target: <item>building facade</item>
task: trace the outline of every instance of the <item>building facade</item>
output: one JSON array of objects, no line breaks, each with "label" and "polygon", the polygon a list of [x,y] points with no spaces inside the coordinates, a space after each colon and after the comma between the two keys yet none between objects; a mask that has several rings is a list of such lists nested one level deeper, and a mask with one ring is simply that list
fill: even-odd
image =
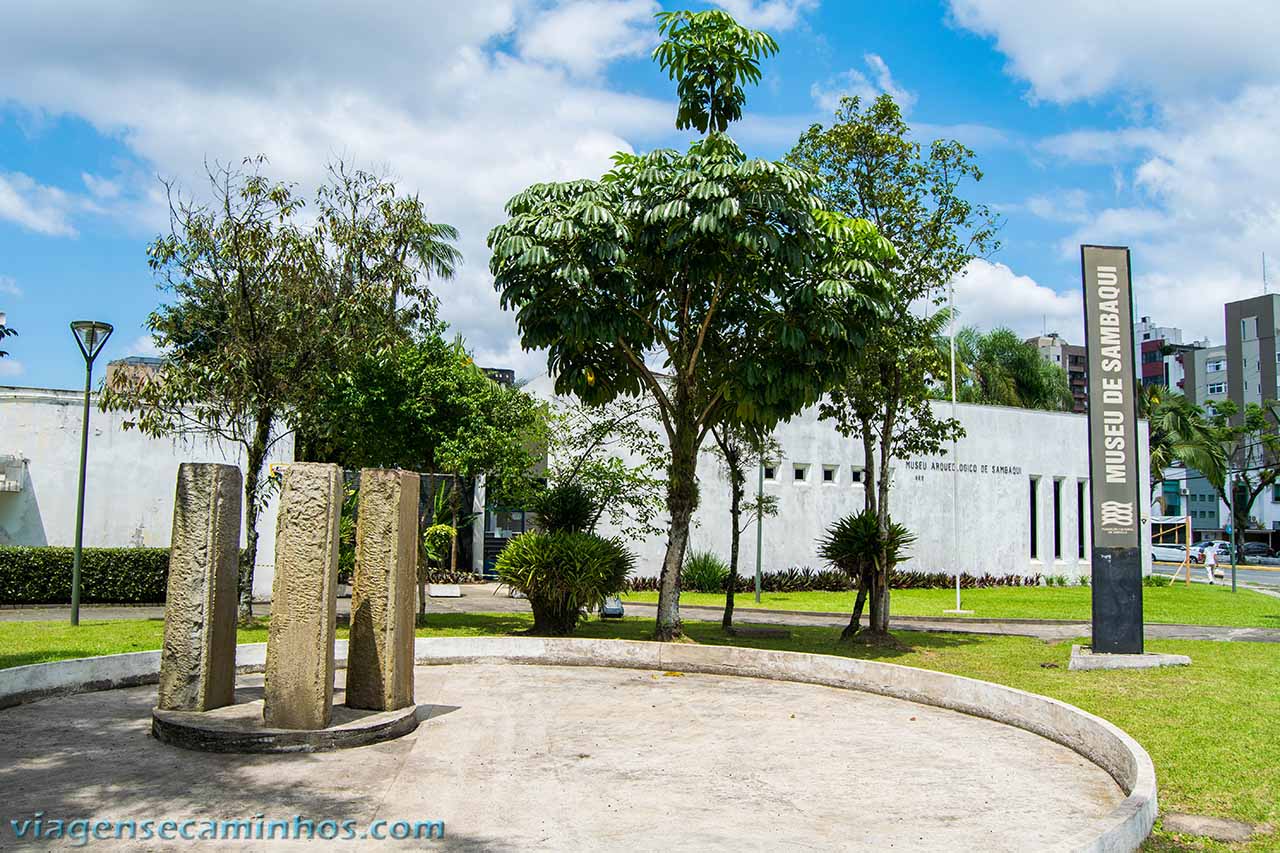
[{"label": "building facade", "polygon": [[[966,432],[952,452],[893,463],[891,478],[891,514],[917,536],[905,568],[917,571],[1005,575],[1065,575],[1073,578],[1090,572],[1087,419],[1079,414],[961,404],[955,410]],[[782,455],[764,471],[764,492],[778,497],[778,515],[764,519],[761,564],[765,572],[793,567],[822,568],[817,543],[837,519],[864,509],[865,469],[860,438],[841,436],[830,422],[819,419],[816,409],[809,409],[774,430]],[[730,543],[728,479],[708,448],[698,462],[699,502],[690,536],[690,548],[711,550],[727,559]],[[637,575],[658,575],[666,544],[665,534],[631,544],[637,555]],[[754,572],[757,542],[753,528],[740,542],[740,571],[745,576]],[[554,395],[551,382],[545,375],[527,384],[526,390],[559,406],[570,402]],[[1148,481],[1147,433],[1144,420],[1139,449],[1141,490]],[[940,416],[950,416],[950,402],[932,403]],[[756,477],[748,477],[748,495],[756,494]],[[1150,572],[1150,550],[1144,551],[1145,574]],[[1150,536],[1149,518],[1143,515],[1144,534]],[[599,532],[609,536],[617,532],[606,527]]]},{"label": "building facade", "polygon": [[[0,489],[0,545],[72,546],[78,486],[83,396],[80,391],[0,387],[0,458],[3,462],[5,488]],[[95,397],[90,427],[84,521],[84,544],[89,547],[169,547],[177,472],[180,462],[216,462],[243,465],[243,456],[235,449],[201,439],[155,439],[124,427],[125,413],[97,411]],[[277,501],[272,497],[257,522],[260,535],[254,595],[269,598],[273,573]],[[275,445],[268,462],[281,462],[293,459],[293,439],[287,436]]]},{"label": "building facade", "polygon": [[1035,347],[1043,359],[1062,368],[1066,372],[1073,399],[1073,411],[1082,414],[1087,412],[1088,406],[1087,388],[1088,382],[1086,350],[1084,346],[1071,345],[1055,332],[1027,339],[1025,342]]}]

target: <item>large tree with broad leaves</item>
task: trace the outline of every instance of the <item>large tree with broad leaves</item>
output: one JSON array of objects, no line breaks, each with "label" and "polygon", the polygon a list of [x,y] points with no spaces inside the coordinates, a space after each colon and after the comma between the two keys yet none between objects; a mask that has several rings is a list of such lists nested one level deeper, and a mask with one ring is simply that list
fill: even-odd
[{"label": "large tree with broad leaves", "polygon": [[[795,166],[748,157],[719,130],[740,113],[742,72],[707,71],[707,62],[746,63],[743,30],[723,12],[662,16],[667,42],[654,52],[681,82],[681,120],[710,130],[685,153],[670,150],[614,155],[614,167],[600,179],[533,185],[507,203],[508,220],[490,233],[491,268],[504,305],[515,309],[523,347],[545,348],[558,393],[573,393],[589,404],[602,404],[621,396],[651,396],[668,445],[667,481],[668,541],[661,571],[656,637],[669,640],[681,634],[678,602],[680,570],[697,501],[696,462],[707,433],[728,420],[770,426],[819,401],[862,341],[862,330],[886,298],[875,269],[894,252],[869,223],[822,210],[814,176]],[[717,81],[714,97],[700,81],[687,83],[690,74]],[[701,33],[695,44],[683,39],[688,27]]]}]

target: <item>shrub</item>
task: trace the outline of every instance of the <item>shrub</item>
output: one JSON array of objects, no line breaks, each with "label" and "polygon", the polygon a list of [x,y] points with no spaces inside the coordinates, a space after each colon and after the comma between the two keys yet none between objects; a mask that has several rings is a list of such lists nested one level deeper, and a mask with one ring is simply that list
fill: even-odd
[{"label": "shrub", "polygon": [[587,489],[574,481],[551,486],[533,497],[531,509],[538,515],[540,529],[544,532],[587,532],[593,528],[598,509],[596,501]]},{"label": "shrub", "polygon": [[608,539],[587,533],[555,531],[526,533],[511,540],[497,558],[496,569],[501,581],[524,594],[528,598],[534,617],[533,633],[563,635],[571,633],[587,610],[599,607],[607,596],[616,594],[626,588],[627,578],[634,565],[634,558],[617,539]]},{"label": "shrub", "polygon": [[[85,603],[120,603],[155,604],[165,602],[170,551],[166,548],[85,548],[83,552],[81,578],[81,601]],[[64,604],[70,602],[74,550],[69,547],[24,547],[0,546],[0,604]]]},{"label": "shrub", "polygon": [[436,583],[453,583],[458,581],[444,579],[463,573],[450,571],[443,568],[444,562],[451,552],[453,540],[456,532],[451,524],[432,524],[421,535],[421,544],[419,570],[422,581]]},{"label": "shrub", "polygon": [[719,592],[724,590],[729,571],[727,563],[711,551],[690,551],[686,556],[682,569],[680,581],[682,590],[701,592]]},{"label": "shrub", "polygon": [[[847,591],[856,589],[856,584],[840,570],[818,570],[802,567],[794,567],[783,570],[762,572],[762,590],[768,592]],[[954,588],[955,576],[945,572],[904,571],[895,569],[890,575],[890,587],[894,589],[929,589]],[[975,575],[961,573],[961,587],[965,589],[1007,587],[1040,586],[1044,580],[1040,575]],[[628,581],[627,590],[638,592],[657,592],[659,579],[655,577],[635,577]],[[735,589],[738,593],[754,592],[754,575],[738,577]]]}]

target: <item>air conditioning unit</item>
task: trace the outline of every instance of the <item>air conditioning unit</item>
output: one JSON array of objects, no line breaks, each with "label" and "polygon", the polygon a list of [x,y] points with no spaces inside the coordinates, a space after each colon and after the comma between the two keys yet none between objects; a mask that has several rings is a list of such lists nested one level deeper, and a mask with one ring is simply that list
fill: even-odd
[{"label": "air conditioning unit", "polygon": [[0,455],[0,493],[9,492],[18,492],[22,491],[25,479],[25,471],[27,460],[19,455],[12,454],[8,455]]}]

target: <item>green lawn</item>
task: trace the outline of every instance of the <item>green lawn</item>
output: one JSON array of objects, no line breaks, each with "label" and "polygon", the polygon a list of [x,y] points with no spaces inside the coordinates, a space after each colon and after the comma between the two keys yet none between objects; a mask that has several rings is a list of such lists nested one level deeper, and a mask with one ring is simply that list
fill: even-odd
[{"label": "green lawn", "polygon": [[[1143,588],[1144,615],[1147,622],[1250,627],[1280,628],[1280,599],[1243,589],[1233,594],[1228,587],[1197,584]],[[1090,588],[1076,587],[1008,587],[962,590],[963,606],[974,611],[974,619],[1019,618],[1090,620]],[[761,605],[755,605],[753,593],[735,595],[735,608],[746,608],[851,613],[855,592],[798,592],[794,593],[763,593]],[[940,617],[956,603],[953,589],[892,590],[891,611],[892,615]],[[681,597],[682,604],[724,607],[724,594],[684,592]],[[623,601],[656,602],[657,592],[628,593]]]},{"label": "green lawn", "polygon": [[[1149,641],[1150,650],[1190,654],[1192,667],[1138,672],[1071,672],[1066,668],[1071,643],[1048,644],[1024,637],[899,632],[905,649],[874,649],[839,644],[832,628],[793,628],[790,640],[723,637],[715,623],[687,622],[685,628],[694,641],[873,658],[984,679],[1059,698],[1112,721],[1136,737],[1151,754],[1157,768],[1161,808],[1233,818],[1280,827],[1280,737],[1275,736],[1280,715],[1280,644]],[[0,667],[70,657],[159,648],[162,624],[159,620],[87,621],[76,630],[60,622],[0,622]],[[527,629],[532,619],[522,614],[441,614],[428,616],[419,636],[499,635]],[[617,622],[592,621],[581,626],[579,636],[648,639],[653,620],[631,618]],[[1241,849],[1255,851],[1280,849],[1280,836],[1274,833],[1244,848],[1227,848],[1157,833],[1148,845],[1148,850]],[[264,627],[240,631],[240,642],[262,642],[266,636]]]}]

